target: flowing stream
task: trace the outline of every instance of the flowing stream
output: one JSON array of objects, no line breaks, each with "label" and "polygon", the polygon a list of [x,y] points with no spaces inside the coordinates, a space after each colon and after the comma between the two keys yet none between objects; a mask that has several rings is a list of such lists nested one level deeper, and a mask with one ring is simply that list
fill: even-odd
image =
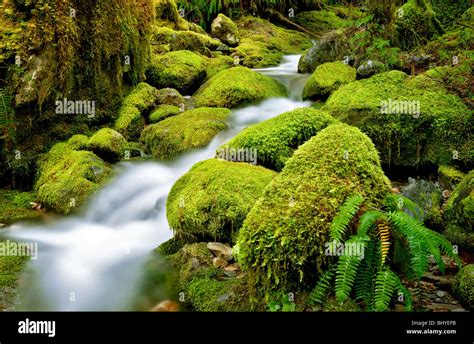
[{"label": "flowing stream", "polygon": [[300,94],[308,76],[297,74],[298,55],[285,56],[283,63],[277,67],[256,70],[261,73],[274,77],[289,89],[290,97],[265,100],[258,104],[233,110],[233,115],[229,122],[229,128],[215,137],[207,147],[186,153],[169,162],[123,162],[116,165],[116,177],[95,196],[81,214],[42,224],[18,224],[11,227],[3,237],[7,239],[23,242],[38,242],[38,259],[30,261],[19,291],[20,310],[82,311],[106,311],[129,310],[142,277],[144,264],[148,253],[173,235],[168,225],[165,208],[167,196],[174,182],[198,162],[214,156],[216,149],[249,125],[260,122],[299,107],[309,106],[310,102],[302,102]]}]

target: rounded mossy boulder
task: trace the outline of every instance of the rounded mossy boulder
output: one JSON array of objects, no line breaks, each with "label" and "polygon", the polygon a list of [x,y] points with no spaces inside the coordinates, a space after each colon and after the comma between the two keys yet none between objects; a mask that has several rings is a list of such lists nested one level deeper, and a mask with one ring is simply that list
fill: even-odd
[{"label": "rounded mossy boulder", "polygon": [[[299,108],[285,113],[247,128],[217,150],[217,157],[223,159],[233,161],[243,161],[239,159],[239,152],[247,152],[253,149],[255,158],[257,164],[273,170],[280,171],[296,149],[310,138],[329,125],[338,122],[326,112],[310,108]],[[234,151],[234,155],[230,154]]]},{"label": "rounded mossy boulder", "polygon": [[223,47],[223,44],[217,40],[210,37],[204,32],[204,33],[189,31],[176,31],[166,27],[157,27],[153,30],[153,34],[151,40],[153,49],[155,53],[164,52],[187,50],[207,56],[211,56],[213,52],[217,51]]},{"label": "rounded mossy boulder", "polygon": [[103,128],[98,131],[89,139],[88,144],[88,150],[92,151],[98,156],[106,161],[111,162],[116,162],[120,160],[124,156],[128,146],[127,140],[118,132],[112,129],[108,128]]},{"label": "rounded mossy boulder", "polygon": [[145,118],[153,108],[155,108],[159,100],[159,93],[157,89],[150,85],[142,82],[135,87],[123,100],[115,125],[115,129],[127,139],[137,139],[145,126]]},{"label": "rounded mossy boulder", "polygon": [[237,46],[240,40],[240,35],[238,31],[237,25],[229,18],[223,14],[221,12],[213,21],[211,25],[211,29],[212,35],[220,40],[226,44],[230,46]]},{"label": "rounded mossy boulder", "polygon": [[343,86],[334,92],[327,100],[324,109],[342,121],[358,127],[371,138],[381,155],[382,160],[385,164],[394,166],[415,167],[428,165],[463,164],[469,169],[474,165],[474,142],[470,138],[474,129],[473,114],[458,96],[449,93],[442,86],[423,74],[410,78],[404,73],[397,70],[375,75],[368,79],[358,80]]},{"label": "rounded mossy boulder", "polygon": [[176,106],[172,105],[160,105],[150,114],[149,119],[150,123],[157,123],[167,118],[178,115],[180,112],[180,108]]},{"label": "rounded mossy boulder", "polygon": [[97,191],[111,173],[110,167],[101,159],[92,152],[72,149],[68,143],[57,143],[38,163],[39,176],[35,185],[35,189],[38,201],[48,208],[63,214],[67,214],[72,212],[79,208],[96,191]]},{"label": "rounded mossy boulder", "polygon": [[206,66],[206,72],[207,74],[206,81],[210,79],[220,72],[227,69],[231,68],[235,66],[235,60],[232,58],[228,56],[222,55],[218,55],[212,58],[205,58]]},{"label": "rounded mossy boulder", "polygon": [[445,218],[449,223],[460,227],[467,232],[474,232],[474,170],[473,170],[463,178],[453,191],[445,207]]},{"label": "rounded mossy boulder", "polygon": [[197,90],[206,76],[206,71],[204,59],[199,55],[187,50],[175,51],[159,56],[154,57],[151,64],[146,73],[147,81],[152,85],[158,88],[171,87],[176,89],[183,94],[191,94]]},{"label": "rounded mossy boulder", "polygon": [[313,287],[318,276],[329,263],[329,258],[324,253],[325,244],[329,241],[330,223],[345,200],[356,192],[362,194],[369,205],[379,206],[390,189],[390,183],[382,171],[378,153],[370,139],[358,129],[344,124],[333,124],[322,130],[314,137],[300,147],[287,162],[281,173],[273,179],[247,216],[238,236],[239,260],[244,270],[250,270],[253,281],[261,292],[268,293],[274,290],[295,290]]},{"label": "rounded mossy boulder", "polygon": [[307,81],[303,90],[303,100],[324,100],[328,98],[331,93],[332,93],[340,87],[345,84],[355,81],[356,77],[356,69],[340,61],[325,63],[317,67],[315,71]]},{"label": "rounded mossy boulder", "polygon": [[245,67],[234,67],[220,72],[201,86],[194,96],[197,106],[203,107],[207,106],[212,107],[223,107],[230,108],[263,100],[267,98],[278,97],[285,97],[287,94],[285,87],[270,77],[259,73]]},{"label": "rounded mossy boulder", "polygon": [[141,136],[141,141],[156,159],[169,159],[182,152],[207,145],[219,132],[227,128],[226,121],[231,114],[230,110],[222,108],[197,108],[163,120],[158,123],[147,126]]},{"label": "rounded mossy boulder", "polygon": [[276,176],[275,172],[251,164],[230,162],[216,159],[209,159],[194,165],[192,169],[178,180],[173,186],[169,194],[167,202],[167,215],[169,224],[177,237],[188,238],[194,240],[215,240],[229,243],[233,242],[236,234],[240,228],[247,214],[270,181]]},{"label": "rounded mossy boulder", "polygon": [[22,192],[14,190],[6,190],[0,189],[0,223],[8,225],[21,221],[36,220],[41,217],[41,213],[32,209],[30,202],[35,202],[36,198],[34,194],[30,192]]},{"label": "rounded mossy boulder", "polygon": [[474,308],[474,264],[470,264],[463,267],[458,273],[455,280],[453,287],[453,291],[463,305],[465,307],[472,311]]}]

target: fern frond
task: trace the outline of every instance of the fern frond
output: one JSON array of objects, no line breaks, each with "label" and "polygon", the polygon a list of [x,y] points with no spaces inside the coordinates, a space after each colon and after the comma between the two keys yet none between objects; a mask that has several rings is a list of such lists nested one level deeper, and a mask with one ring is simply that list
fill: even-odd
[{"label": "fern frond", "polygon": [[[343,302],[349,297],[357,275],[357,271],[362,259],[359,255],[351,254],[349,255],[344,255],[340,257],[338,262],[336,274],[335,290],[336,296],[339,302]],[[359,236],[357,235],[352,237],[344,243],[345,247],[348,247],[348,245],[362,245],[360,246],[365,252],[365,247],[368,240],[369,242],[369,237],[365,236]]]},{"label": "fern frond", "polygon": [[460,267],[462,266],[462,263],[458,255],[455,251],[453,245],[441,234],[437,232],[428,229],[431,233],[437,242],[442,252],[444,252],[447,256],[451,258],[455,261],[457,266]]},{"label": "fern frond", "polygon": [[359,268],[354,286],[355,296],[355,300],[361,300],[365,303],[367,308],[371,308],[373,296],[374,288],[373,282],[373,278],[379,265],[378,263],[380,259],[380,252],[377,251],[378,244],[373,240],[367,242],[364,254],[364,258]]},{"label": "fern frond", "polygon": [[420,221],[422,221],[424,212],[422,208],[417,204],[410,199],[404,196],[395,194],[390,194],[385,198],[385,203],[390,212],[395,212],[400,210],[408,213],[413,216]]},{"label": "fern frond", "polygon": [[379,271],[376,277],[374,298],[375,308],[376,311],[385,311],[389,309],[391,299],[398,285],[398,276],[394,274],[389,268]]},{"label": "fern frond", "polygon": [[375,210],[371,210],[366,212],[361,216],[359,220],[359,224],[357,233],[360,235],[368,235],[369,231],[374,228],[376,223],[380,218],[384,216],[384,215],[381,211]]},{"label": "fern frond", "polygon": [[319,280],[315,288],[311,292],[308,297],[307,302],[308,305],[311,306],[315,305],[317,303],[323,303],[324,299],[331,287],[331,283],[334,277],[336,270],[336,265],[332,265],[322,276]]},{"label": "fern frond", "polygon": [[386,220],[382,220],[377,223],[377,231],[380,241],[380,250],[381,256],[380,265],[384,265],[385,262],[389,252],[391,243],[390,242],[390,227]]},{"label": "fern frond", "polygon": [[396,287],[399,293],[403,295],[404,304],[407,311],[412,311],[413,307],[413,300],[411,294],[407,288],[403,285],[399,277],[395,274],[394,273],[394,277],[396,280]]},{"label": "fern frond", "polygon": [[341,242],[348,227],[351,221],[357,213],[361,204],[363,203],[364,199],[360,194],[356,194],[348,198],[340,208],[333,220],[330,227],[330,238],[332,241]]}]

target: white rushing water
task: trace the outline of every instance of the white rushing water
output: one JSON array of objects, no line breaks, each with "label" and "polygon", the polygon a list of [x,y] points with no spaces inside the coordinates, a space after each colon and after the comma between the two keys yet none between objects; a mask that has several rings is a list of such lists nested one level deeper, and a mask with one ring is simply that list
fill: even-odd
[{"label": "white rushing water", "polygon": [[25,277],[26,282],[20,289],[20,309],[31,310],[57,310],[104,311],[129,309],[142,276],[143,266],[149,252],[173,236],[166,218],[166,198],[174,182],[198,162],[214,156],[216,149],[249,125],[263,121],[290,110],[311,104],[299,100],[307,76],[297,74],[298,56],[287,56],[279,67],[257,70],[277,79],[290,89],[290,97],[265,100],[259,104],[233,110],[233,115],[229,123],[229,129],[217,135],[207,147],[186,153],[170,162],[127,162],[116,165],[116,177],[96,195],[82,214],[39,225],[16,225],[11,227],[6,234],[7,239],[25,242],[37,242],[39,246],[38,259],[30,261]]}]

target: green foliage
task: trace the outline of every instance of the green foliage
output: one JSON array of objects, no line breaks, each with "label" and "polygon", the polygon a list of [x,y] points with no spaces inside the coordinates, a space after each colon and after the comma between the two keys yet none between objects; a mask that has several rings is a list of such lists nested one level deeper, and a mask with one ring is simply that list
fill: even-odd
[{"label": "green foliage", "polygon": [[6,142],[12,142],[15,138],[15,113],[12,105],[13,97],[4,89],[0,89],[0,138],[3,138]]},{"label": "green foliage", "polygon": [[[361,203],[361,195],[356,195],[347,199],[345,203],[341,206],[331,225],[331,238],[338,238],[342,236],[341,229],[345,223],[354,223],[351,229],[358,232],[344,242],[344,246],[356,244],[363,248],[363,257],[353,254],[345,254],[339,257],[337,263],[327,270],[311,293],[308,303],[323,302],[323,298],[331,286],[331,281],[335,275],[334,290],[339,302],[344,302],[354,293],[355,299],[363,301],[367,310],[385,311],[390,308],[391,301],[395,292],[402,293],[406,309],[411,310],[413,305],[411,295],[403,285],[399,277],[393,272],[397,259],[385,259],[389,254],[393,256],[393,246],[402,251],[396,254],[410,257],[409,268],[413,273],[409,277],[421,278],[428,268],[428,257],[432,255],[439,267],[441,272],[444,272],[444,265],[441,255],[445,254],[454,259],[460,267],[460,261],[451,244],[440,234],[428,229],[421,223],[400,209],[390,211],[391,205],[389,201],[388,211],[382,210],[368,210],[355,221],[356,210]],[[388,243],[388,238],[395,241],[395,246]],[[335,274],[333,267],[337,266]]]},{"label": "green foliage", "polygon": [[271,297],[267,304],[268,306],[268,310],[271,312],[279,312],[277,311],[286,312],[293,312],[297,309],[295,304],[291,299],[289,294],[280,292],[281,293],[276,293]]},{"label": "green foliage", "polygon": [[328,268],[326,272],[322,275],[318,282],[316,286],[311,292],[308,297],[306,302],[310,307],[318,303],[322,304],[332,287],[332,281],[335,275],[336,265],[333,265]]},{"label": "green foliage", "polygon": [[356,194],[356,195],[349,197],[340,209],[337,214],[333,219],[331,223],[330,230],[330,239],[340,243],[351,221],[359,210],[360,206],[364,200],[360,194]]}]

